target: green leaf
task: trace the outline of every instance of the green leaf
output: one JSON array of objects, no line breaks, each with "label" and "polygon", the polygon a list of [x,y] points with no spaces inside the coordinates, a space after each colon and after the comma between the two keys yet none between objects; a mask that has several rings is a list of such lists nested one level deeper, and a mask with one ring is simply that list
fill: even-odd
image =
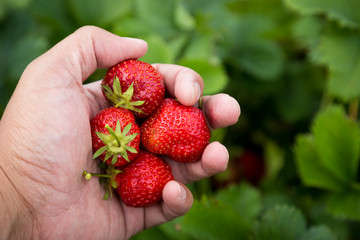
[{"label": "green leaf", "polygon": [[188,67],[192,69],[201,75],[203,79],[205,84],[204,87],[204,95],[213,94],[221,92],[226,86],[228,82],[228,77],[223,67],[220,63],[214,63],[210,62],[207,60],[200,59],[196,60],[197,59],[194,59],[190,60],[184,60],[179,62],[179,64]]},{"label": "green leaf", "polygon": [[[132,125],[130,122],[128,125],[127,124],[123,130],[122,134],[124,137],[128,134],[131,129]],[[120,132],[121,132],[119,119],[117,122],[116,130]]]},{"label": "green leaf", "polygon": [[352,190],[347,192],[341,193],[334,195],[331,196],[327,203],[327,205],[329,212],[338,217],[342,219],[346,219],[351,220],[360,221],[360,195],[359,191]]},{"label": "green leaf", "polygon": [[134,236],[129,239],[131,240],[147,240],[164,239],[169,239],[167,235],[163,233],[163,231],[158,227],[154,227],[147,229],[143,231],[142,231]]},{"label": "green leaf", "polygon": [[321,164],[340,180],[349,183],[356,180],[357,172],[359,162],[360,144],[360,129],[356,122],[351,121],[347,116],[343,108],[339,106],[330,106],[318,114],[314,122],[312,128],[316,140],[315,144]]},{"label": "green leaf", "polygon": [[93,158],[94,159],[98,157],[108,149],[108,146],[104,145],[106,146],[104,146],[99,149],[94,153]]},{"label": "green leaf", "polygon": [[97,136],[98,136],[100,140],[104,142],[108,142],[110,138],[110,135],[103,133],[99,132],[95,132]]},{"label": "green leaf", "polygon": [[333,19],[340,23],[341,25],[353,28],[360,26],[360,15],[357,13],[360,8],[360,2],[357,0],[343,0],[339,1],[329,0],[286,0],[285,3],[291,8],[303,14],[325,14],[328,18]]},{"label": "green leaf", "polygon": [[261,199],[259,191],[253,187],[245,183],[233,186],[226,189],[221,189],[216,195],[216,199],[224,203],[228,204],[236,210],[247,223],[251,224],[259,214],[262,207]]},{"label": "green leaf", "polygon": [[120,21],[115,21],[113,24],[112,32],[117,35],[122,36],[134,37],[139,38],[143,38],[148,35],[152,34],[154,32],[147,24],[147,23],[138,18],[130,17],[126,17]]},{"label": "green leaf", "polygon": [[266,176],[265,176],[267,180],[275,180],[278,174],[283,167],[284,165],[284,155],[285,155],[282,149],[273,141],[267,141],[264,148],[265,152],[264,153],[265,157],[265,161],[266,167],[265,166],[266,172]]},{"label": "green leaf", "polygon": [[144,25],[148,28],[147,33],[156,33],[162,36],[171,36],[176,32],[176,28],[174,24],[174,13],[177,2],[177,0],[170,0],[166,1],[160,0],[154,0],[150,1],[146,0],[137,0],[133,2],[135,2],[136,6],[134,14],[142,23]]},{"label": "green leaf", "polygon": [[329,70],[329,93],[342,100],[347,102],[360,97],[360,83],[359,79],[360,73],[360,36],[358,32],[346,29],[341,29],[334,25],[330,25],[323,34],[318,46],[315,50],[315,54],[320,64],[324,64]]},{"label": "green leaf", "polygon": [[276,108],[282,119],[290,124],[295,124],[301,121],[312,119],[314,113],[318,108],[320,96],[322,95],[326,84],[323,73],[318,70],[320,69],[310,63],[296,60],[294,61],[287,62],[284,71],[284,76],[290,76],[281,79],[278,84],[281,86],[280,92],[279,89],[276,94]]},{"label": "green leaf", "polygon": [[174,19],[176,26],[178,26],[180,29],[188,31],[194,29],[196,25],[196,22],[194,18],[190,13],[185,7],[180,0],[178,2],[177,0],[177,5],[175,7]]},{"label": "green leaf", "polygon": [[295,154],[295,158],[297,166],[298,171],[302,181],[306,186],[312,187],[316,187],[333,191],[340,191],[345,187],[340,180],[322,164],[319,158],[315,144],[315,138],[311,135],[300,135],[296,138],[295,149],[294,147]]},{"label": "green leaf", "polygon": [[219,61],[219,60],[215,53],[215,44],[213,38],[213,36],[209,34],[196,34],[186,46],[185,52],[183,54],[181,59],[182,61],[186,60],[197,59],[211,59],[211,61]]},{"label": "green leaf", "polygon": [[194,240],[194,238],[184,232],[181,231],[179,224],[179,222],[181,222],[183,217],[180,217],[159,226],[159,227],[162,231],[168,237],[164,238],[153,238],[154,240],[161,239],[181,240]]},{"label": "green leaf", "polygon": [[54,0],[50,1],[46,0],[31,0],[31,4],[29,4],[29,8],[28,10],[31,15],[37,20],[42,23],[48,26],[48,30],[56,37],[56,39],[60,41],[64,37],[75,30],[76,28],[75,24],[72,22],[67,3],[67,1],[61,0]]},{"label": "green leaf", "polygon": [[42,37],[25,36],[19,40],[9,56],[8,56],[7,60],[10,66],[9,71],[10,77],[14,79],[19,79],[22,73],[30,62],[45,52],[50,47],[46,39]]},{"label": "green leaf", "polygon": [[223,142],[227,134],[228,129],[226,128],[218,128],[211,131],[211,137],[210,142],[218,141],[219,142]]},{"label": "green leaf", "polygon": [[201,201],[195,200],[191,209],[183,218],[179,224],[180,230],[197,239],[217,240],[221,240],[225,239],[230,240],[247,239],[247,237],[250,232],[250,226],[245,223],[240,214],[228,205],[220,202],[211,200],[203,197]]},{"label": "green leaf", "polygon": [[117,158],[118,160],[117,154],[115,154],[112,156],[111,165],[115,165],[117,161]]},{"label": "green leaf", "polygon": [[91,1],[81,0],[67,0],[68,4],[72,12],[74,17],[77,21],[79,25],[90,25],[88,24],[104,27],[110,25],[114,21],[118,19],[131,12],[132,2],[131,0],[124,0],[120,1],[116,0],[95,0]]},{"label": "green leaf", "polygon": [[300,211],[296,208],[283,205],[279,205],[274,208],[266,211],[261,218],[260,221],[255,224],[254,230],[255,236],[255,240],[297,240],[305,232],[306,228],[306,223],[304,217]]},{"label": "green leaf", "polygon": [[311,227],[305,234],[304,233],[300,239],[301,240],[337,240],[337,238],[331,230],[327,226],[321,225],[322,226],[317,226]]},{"label": "green leaf", "polygon": [[30,0],[1,0],[0,3],[0,20],[5,16],[7,12],[10,12],[9,9],[11,10],[15,8],[16,9],[20,9],[25,7],[29,4]]},{"label": "green leaf", "polygon": [[137,153],[137,150],[134,148],[127,145],[125,145],[124,148],[130,152],[133,153]]},{"label": "green leaf", "polygon": [[284,57],[281,48],[274,42],[270,40],[252,39],[246,42],[239,46],[239,50],[236,57],[234,58],[235,62],[238,66],[240,68],[252,75],[260,80],[268,81],[276,79],[282,71],[284,66]]},{"label": "green leaf", "polygon": [[317,61],[318,57],[316,55],[316,51],[312,51],[318,46],[323,28],[323,23],[320,18],[319,18],[312,16],[305,16],[300,18],[295,22],[295,23],[293,27],[293,33],[295,36],[297,41],[298,41],[305,47],[311,50],[310,53],[312,60]]},{"label": "green leaf", "polygon": [[148,44],[148,50],[145,56],[139,59],[141,60],[150,63],[173,63],[174,61],[175,56],[175,52],[170,48],[165,40],[159,35],[155,34],[150,34],[152,35],[144,36],[143,38]]},{"label": "green leaf", "polygon": [[[122,91],[120,81],[118,77],[119,76],[116,76],[113,83],[113,91],[111,91],[111,88],[107,85],[103,85],[106,90],[111,94],[114,93],[116,95],[121,95],[122,93]],[[134,82],[130,83],[133,84],[133,83]],[[131,95],[132,97],[132,94]]]}]

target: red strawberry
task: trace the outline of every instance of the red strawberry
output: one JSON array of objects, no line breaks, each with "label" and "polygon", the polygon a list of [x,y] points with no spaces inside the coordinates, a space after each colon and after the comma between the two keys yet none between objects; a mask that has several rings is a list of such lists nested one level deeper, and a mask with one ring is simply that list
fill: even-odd
[{"label": "red strawberry", "polygon": [[167,182],[174,179],[169,165],[161,158],[142,149],[135,161],[121,168],[120,171],[115,177],[116,184],[117,188],[115,188],[124,204],[134,207],[149,207],[162,199],[162,191]]},{"label": "red strawberry", "polygon": [[243,153],[242,155],[236,157],[232,162],[232,166],[231,170],[233,171],[235,176],[238,178],[237,181],[245,179],[246,180],[255,185],[259,184],[260,181],[264,178],[265,174],[265,164],[263,156],[257,152],[254,151],[249,149],[246,149]]},{"label": "red strawberry", "polygon": [[144,117],[150,115],[161,103],[164,97],[165,89],[164,81],[162,75],[148,63],[137,60],[126,60],[108,69],[108,70],[102,82],[104,96],[116,107],[122,107],[133,111],[137,117]]},{"label": "red strawberry", "polygon": [[94,158],[98,157],[106,163],[106,164],[114,166],[122,166],[134,160],[139,152],[140,138],[140,130],[138,126],[135,122],[135,117],[131,111],[121,108],[112,107],[103,110],[92,119],[90,123],[91,127],[92,144],[94,153]]},{"label": "red strawberry", "polygon": [[184,106],[174,99],[166,98],[156,112],[144,121],[140,128],[141,132],[141,141],[144,147],[149,151],[155,154],[159,154],[166,155],[176,161],[183,162],[193,162],[200,159],[204,150],[210,139],[210,132],[204,115],[200,109],[192,106]]}]

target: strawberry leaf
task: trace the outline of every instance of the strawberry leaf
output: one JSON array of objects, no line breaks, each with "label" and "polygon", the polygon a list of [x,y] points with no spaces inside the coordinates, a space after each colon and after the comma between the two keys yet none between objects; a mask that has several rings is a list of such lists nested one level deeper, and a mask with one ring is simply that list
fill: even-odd
[{"label": "strawberry leaf", "polygon": [[110,193],[110,191],[106,190],[105,194],[103,198],[103,200],[105,200],[109,199]]},{"label": "strawberry leaf", "polygon": [[341,29],[331,24],[325,31],[316,50],[319,62],[327,66],[330,72],[329,77],[329,92],[336,97],[347,102],[360,97],[360,81],[357,79],[360,74],[360,37],[357,31],[346,29]]},{"label": "strawberry leaf", "polygon": [[109,158],[113,156],[113,154],[109,151],[107,151],[104,159],[104,162],[108,160]]},{"label": "strawberry leaf", "polygon": [[114,78],[113,87],[112,85],[113,90],[107,85],[101,85],[103,86],[103,90],[107,99],[111,102],[110,103],[116,107],[120,107],[123,108],[136,112],[142,113],[141,109],[136,108],[136,106],[140,106],[146,102],[144,101],[132,101],[133,96],[134,92],[134,85],[133,87],[134,82],[132,82],[130,86],[128,88],[124,93],[122,91],[121,84],[119,79],[116,75]]},{"label": "strawberry leaf", "polygon": [[292,240],[296,240],[300,238],[306,229],[306,224],[305,219],[301,212],[296,208],[284,205],[280,205],[268,210],[264,213],[259,221],[254,225],[255,240],[276,240],[281,239]]},{"label": "strawberry leaf", "polygon": [[301,135],[297,137],[295,147],[295,158],[299,173],[303,183],[307,186],[320,188],[332,191],[340,191],[343,189],[344,185],[341,180],[340,180],[330,171],[321,163],[315,144],[315,138],[311,135]]},{"label": "strawberry leaf", "polygon": [[308,14],[306,15],[315,14],[324,14],[330,18],[335,20],[341,24],[339,25],[350,27],[352,28],[360,26],[360,17],[358,13],[358,9],[360,9],[360,2],[356,0],[344,0],[340,1],[326,0],[319,0],[315,1],[311,0],[285,0],[286,4],[293,9],[303,14]]},{"label": "strawberry leaf", "polygon": [[106,134],[99,132],[95,132],[97,136],[98,136],[100,140],[104,142],[108,142],[110,140],[110,136],[107,134]]},{"label": "strawberry leaf", "polygon": [[229,188],[220,190],[217,194],[216,199],[217,199],[226,204],[228,204],[236,210],[242,217],[245,221],[249,223],[249,224],[253,222],[260,212],[261,208],[261,204],[260,193],[253,187],[248,184],[244,183],[242,184],[233,186]]},{"label": "strawberry leaf", "polygon": [[108,85],[102,84],[101,85],[106,96],[108,98],[114,94],[112,90]]},{"label": "strawberry leaf", "polygon": [[304,233],[300,239],[301,240],[337,240],[337,238],[331,230],[327,226],[321,225],[322,226],[317,226],[311,227],[305,234]]},{"label": "strawberry leaf", "polygon": [[108,148],[108,146],[104,146],[102,147],[95,152],[93,156],[93,160],[94,159],[98,157],[105,152]]},{"label": "strawberry leaf", "polygon": [[[113,93],[117,96],[121,95],[122,93],[122,91],[120,81],[118,77],[116,76],[113,83]],[[110,89],[110,88],[108,85],[107,87]]]},{"label": "strawberry leaf", "polygon": [[121,153],[121,155],[127,162],[131,162],[130,161],[128,157],[127,151],[123,151],[125,152]]},{"label": "strawberry leaf", "polygon": [[[134,92],[134,85],[133,87],[134,82],[131,83],[131,84],[125,92],[123,93],[122,94],[123,98],[129,101],[131,100]],[[120,92],[120,93],[118,95],[122,93]],[[120,83],[119,84],[120,86]]]},{"label": "strawberry leaf", "polygon": [[111,181],[111,187],[115,189],[118,187],[116,181]]},{"label": "strawberry leaf", "polygon": [[131,105],[134,106],[140,106],[144,104],[146,102],[144,101],[131,101]]},{"label": "strawberry leaf", "polygon": [[131,134],[133,135],[129,135],[125,137],[124,136],[125,141],[130,142],[134,139],[135,139],[138,134]]},{"label": "strawberry leaf", "polygon": [[191,210],[187,213],[179,224],[181,231],[197,239],[226,239],[231,240],[246,239],[250,233],[250,227],[243,219],[241,215],[230,206],[219,201],[214,201],[204,196],[201,201],[195,200]]},{"label": "strawberry leaf", "polygon": [[129,124],[126,126],[125,127],[123,130],[122,135],[125,136],[127,135],[130,130],[132,126],[131,122],[130,124]]},{"label": "strawberry leaf", "polygon": [[115,165],[117,161],[117,155],[113,155],[111,162],[111,165]]},{"label": "strawberry leaf", "polygon": [[127,150],[132,153],[137,153],[137,150],[134,148],[126,145],[125,148]]},{"label": "strawberry leaf", "polygon": [[332,195],[329,200],[327,205],[328,209],[333,215],[343,219],[353,220],[356,221],[360,221],[360,191],[358,190],[353,189],[345,192],[340,193]]},{"label": "strawberry leaf", "polygon": [[351,182],[356,180],[357,170],[359,165],[360,145],[360,130],[358,124],[347,117],[343,108],[339,106],[330,106],[320,113],[315,120],[312,127],[315,139],[315,146],[317,150],[321,164],[340,180],[350,184]]},{"label": "strawberry leaf", "polygon": [[201,59],[190,59],[186,60],[182,60],[179,64],[190,68],[194,70],[200,74],[203,77],[205,84],[204,94],[212,94],[217,93],[223,90],[226,86],[228,82],[228,78],[226,74],[225,70],[222,65],[218,63],[210,62],[209,60]]}]

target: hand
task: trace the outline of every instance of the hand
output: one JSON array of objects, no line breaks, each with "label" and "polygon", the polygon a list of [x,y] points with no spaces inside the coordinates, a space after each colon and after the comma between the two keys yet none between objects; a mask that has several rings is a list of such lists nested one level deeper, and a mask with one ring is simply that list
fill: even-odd
[{"label": "hand", "polygon": [[[99,82],[83,85],[84,81],[98,68],[107,68],[123,60],[130,58],[139,58],[147,52],[147,45],[143,40],[119,37],[96,27],[83,27],[56,45],[50,50],[29,64],[24,72],[0,122],[0,197],[3,201],[0,207],[0,237],[61,239],[126,239],[147,228],[166,222],[184,214],[190,209],[193,199],[191,193],[184,184],[210,176],[226,169],[228,161],[228,153],[225,147],[217,142],[209,143],[200,162],[189,164],[182,164],[169,160],[176,180],[168,183],[163,192],[163,202],[145,209],[131,208],[124,205],[115,197],[110,200],[103,201],[104,189],[95,181],[85,181],[82,175],[84,169],[94,172],[98,170],[95,162],[92,158],[92,151],[89,120],[97,113],[107,106],[100,89]],[[185,105],[194,105],[203,91],[203,82],[200,76],[190,69],[174,65],[157,64],[153,65],[164,75],[167,89]],[[240,114],[239,104],[228,95],[220,94],[203,97],[204,111],[212,128],[225,127],[236,123]]]}]

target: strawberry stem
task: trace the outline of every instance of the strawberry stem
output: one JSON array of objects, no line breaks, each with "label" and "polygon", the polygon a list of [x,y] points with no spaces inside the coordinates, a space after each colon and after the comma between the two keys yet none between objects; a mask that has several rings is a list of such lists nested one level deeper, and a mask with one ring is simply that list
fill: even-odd
[{"label": "strawberry stem", "polygon": [[99,177],[100,184],[101,183],[105,183],[105,187],[104,185],[106,191],[104,196],[103,199],[105,200],[112,197],[113,187],[114,189],[118,187],[116,182],[115,179],[116,175],[121,172],[120,170],[116,169],[113,167],[107,167],[106,170],[106,174],[100,174],[87,172],[85,169],[83,172],[83,174],[86,180],[88,181],[93,177],[91,176]]},{"label": "strawberry stem", "polygon": [[121,131],[120,121],[118,119],[116,124],[115,131],[108,125],[105,126],[109,133],[109,135],[99,132],[95,132],[100,139],[105,145],[96,151],[93,156],[94,159],[102,154],[106,151],[105,157],[103,160],[104,162],[112,157],[111,165],[115,165],[118,158],[118,153],[122,157],[129,162],[127,150],[132,153],[137,153],[137,150],[134,148],[127,145],[134,140],[137,134],[126,135],[131,131],[132,124],[130,123],[124,127],[123,131]]},{"label": "strawberry stem", "polygon": [[91,173],[84,170],[83,173],[83,174],[85,177],[85,179],[89,181],[91,178],[93,176],[101,178],[109,178],[113,177],[111,175],[103,174]]},{"label": "strawberry stem", "polygon": [[[105,127],[109,132],[115,139],[119,147],[120,146],[122,145],[121,139],[120,141],[119,136],[117,136],[117,135],[109,125],[106,125]],[[117,123],[118,126],[119,122],[119,120]]]},{"label": "strawberry stem", "polygon": [[122,92],[120,81],[118,77],[116,76],[113,83],[112,89],[107,85],[103,84],[102,87],[103,87],[103,91],[106,97],[115,107],[119,107],[123,108],[139,113],[143,113],[143,111],[137,107],[142,105],[146,102],[144,101],[132,101],[133,96],[134,92],[134,82],[131,83],[131,84],[125,92]]}]

